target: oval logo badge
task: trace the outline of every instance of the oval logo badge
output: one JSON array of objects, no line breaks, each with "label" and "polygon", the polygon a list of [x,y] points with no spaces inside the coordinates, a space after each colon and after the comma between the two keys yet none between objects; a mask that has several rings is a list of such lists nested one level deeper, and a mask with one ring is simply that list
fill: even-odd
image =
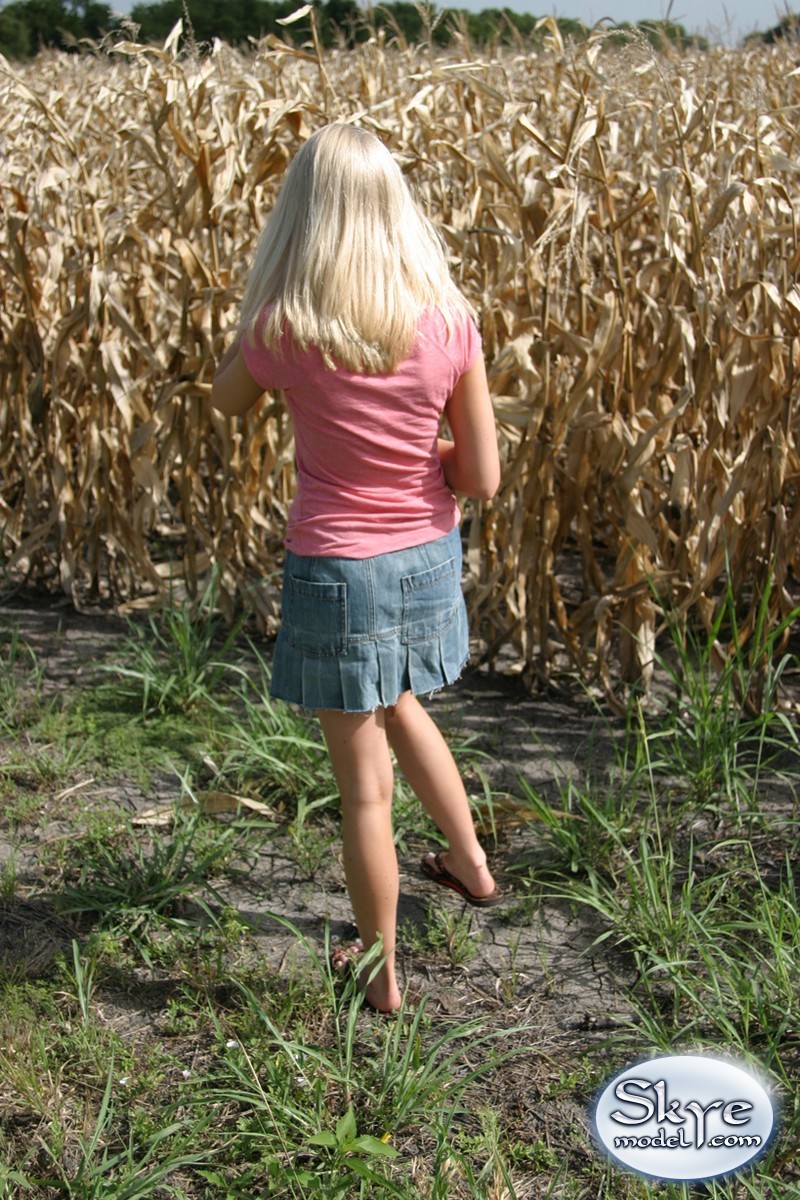
[{"label": "oval logo badge", "polygon": [[768,1091],[745,1066],[723,1059],[698,1055],[673,1055],[649,1060],[625,1069],[604,1088],[594,1109],[594,1122],[598,1138],[613,1159],[637,1173],[666,1181],[698,1181],[718,1177],[739,1169],[763,1151],[772,1135],[776,1117]]}]

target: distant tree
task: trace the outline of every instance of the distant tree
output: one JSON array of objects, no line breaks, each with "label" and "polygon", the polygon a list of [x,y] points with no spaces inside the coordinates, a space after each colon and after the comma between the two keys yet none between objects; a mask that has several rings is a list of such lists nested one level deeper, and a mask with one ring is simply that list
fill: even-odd
[{"label": "distant tree", "polygon": [[367,36],[364,24],[364,14],[355,0],[327,0],[322,9],[322,37],[324,45],[332,45],[340,37],[344,37],[347,44],[351,46]]},{"label": "distant tree", "polygon": [[468,12],[464,10],[448,10],[448,12],[458,12],[466,17],[469,37],[479,45],[486,45],[496,42],[509,43],[514,40],[514,29],[523,35],[532,33],[537,19],[529,14],[519,14],[507,8],[487,8],[477,12]]},{"label": "distant tree", "polygon": [[704,50],[708,49],[708,40],[698,35],[690,35],[682,25],[668,21],[645,20],[634,24],[625,22],[617,26],[610,40],[616,44],[623,44],[636,35],[643,36],[656,49],[664,49],[670,45],[682,49],[696,47]]},{"label": "distant tree", "polygon": [[277,18],[289,15],[297,6],[290,0],[274,3],[269,0],[240,0],[235,4],[225,0],[163,0],[159,3],[135,4],[129,18],[138,27],[141,40],[146,43],[163,41],[180,18],[187,19],[197,43],[211,43],[215,37],[234,45],[278,31]]},{"label": "distant tree", "polygon": [[0,50],[8,59],[23,59],[29,57],[32,52],[32,46],[29,26],[24,17],[17,10],[20,6],[10,5],[0,10]]},{"label": "distant tree", "polygon": [[766,44],[775,44],[786,39],[798,40],[800,36],[800,14],[787,13],[776,26],[760,34],[755,34],[746,40],[760,40]]},{"label": "distant tree", "polygon": [[394,3],[383,4],[378,7],[369,9],[367,15],[368,24],[377,31],[383,30],[389,35],[399,32],[408,43],[419,42],[423,36],[423,22],[421,13],[417,5],[406,0],[398,0]]},{"label": "distant tree", "polygon": [[[522,13],[505,8],[502,11],[505,22],[525,38],[530,39],[538,36],[536,28],[539,17],[531,13]],[[506,40],[512,41],[510,31],[506,35]]]},{"label": "distant tree", "polygon": [[109,5],[88,0],[84,3],[66,3],[62,0],[14,0],[0,10],[0,52],[14,58],[26,57],[45,47],[70,48],[79,38],[98,40],[110,31],[115,23]]},{"label": "distant tree", "polygon": [[138,36],[144,43],[163,41],[177,22],[183,15],[183,7],[180,0],[165,0],[159,3],[136,4],[131,8],[129,20],[138,30]]},{"label": "distant tree", "polygon": [[669,21],[646,20],[639,22],[637,27],[642,31],[654,47],[661,48],[668,44],[684,49],[694,46],[703,49],[708,49],[707,39],[694,35],[690,35],[682,25]]},{"label": "distant tree", "polygon": [[560,33],[565,40],[570,39],[577,41],[584,41],[587,37],[589,32],[588,28],[584,22],[578,19],[566,18],[558,18],[557,23]]},{"label": "distant tree", "polygon": [[[369,37],[371,32],[382,31],[388,36],[398,35],[412,45],[429,38],[437,47],[450,44],[455,36],[465,35],[481,47],[522,41],[535,46],[544,36],[537,29],[538,18],[532,14],[516,12],[507,7],[489,7],[477,13],[460,8],[439,8],[422,0],[393,0],[364,10],[356,0],[319,0],[317,7],[318,26],[324,46],[341,43],[351,46]],[[201,47],[219,39],[236,46],[272,33],[283,36],[286,31],[277,21],[295,11],[299,0],[139,0],[129,15],[142,43],[162,43],[179,20],[184,19],[186,32]],[[71,48],[82,39],[99,40],[115,30],[111,7],[101,0],[13,0],[0,9],[0,52],[11,58],[28,57],[43,47]],[[656,46],[698,44],[679,24],[647,21],[637,26],[622,26],[614,40],[625,40],[627,30],[636,29]],[[560,18],[557,23],[563,37],[583,40],[588,32],[582,21]],[[291,27],[292,38],[303,39],[310,35],[308,18]],[[769,39],[790,28],[788,18],[763,38]]]}]

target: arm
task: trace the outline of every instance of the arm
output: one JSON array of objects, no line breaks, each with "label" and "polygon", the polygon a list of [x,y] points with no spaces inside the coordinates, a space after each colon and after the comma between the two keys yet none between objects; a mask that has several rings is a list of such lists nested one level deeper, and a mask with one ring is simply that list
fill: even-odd
[{"label": "arm", "polygon": [[478,499],[491,499],[497,490],[500,480],[500,465],[494,416],[483,357],[479,355],[478,359],[459,379],[445,408],[445,413],[454,441],[439,439],[439,456],[446,480],[452,491]]},{"label": "arm", "polygon": [[237,337],[220,361],[212,381],[211,404],[227,416],[240,416],[250,409],[262,395],[264,389],[254,381],[248,370],[240,349],[240,336]]}]

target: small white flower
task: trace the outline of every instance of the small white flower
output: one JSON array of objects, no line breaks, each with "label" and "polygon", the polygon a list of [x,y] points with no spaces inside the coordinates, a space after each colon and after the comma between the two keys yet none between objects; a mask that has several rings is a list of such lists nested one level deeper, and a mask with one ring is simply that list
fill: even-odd
[{"label": "small white flower", "polygon": [[123,1087],[128,1085],[129,1081],[129,1076],[123,1076],[118,1080],[118,1084]]},{"label": "small white flower", "polygon": [[230,1049],[238,1047],[238,1042],[234,1039],[229,1039],[226,1043],[226,1047]]},{"label": "small white flower", "polygon": [[187,1079],[190,1077],[191,1073],[189,1069],[183,1069],[181,1073],[183,1077],[183,1078]]}]

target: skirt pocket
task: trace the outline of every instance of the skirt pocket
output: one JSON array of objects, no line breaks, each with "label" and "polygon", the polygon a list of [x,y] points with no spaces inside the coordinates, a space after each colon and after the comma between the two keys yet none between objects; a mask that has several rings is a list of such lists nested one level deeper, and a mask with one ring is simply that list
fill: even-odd
[{"label": "skirt pocket", "polygon": [[343,582],[315,582],[293,577],[289,574],[285,578],[282,627],[288,641],[293,647],[309,657],[320,658],[339,656],[345,652],[347,644],[347,584]]},{"label": "skirt pocket", "polygon": [[460,596],[460,581],[457,574],[455,557],[442,563],[401,579],[403,611],[401,637],[402,642],[408,645],[426,641],[435,638],[446,630],[456,618]]}]

